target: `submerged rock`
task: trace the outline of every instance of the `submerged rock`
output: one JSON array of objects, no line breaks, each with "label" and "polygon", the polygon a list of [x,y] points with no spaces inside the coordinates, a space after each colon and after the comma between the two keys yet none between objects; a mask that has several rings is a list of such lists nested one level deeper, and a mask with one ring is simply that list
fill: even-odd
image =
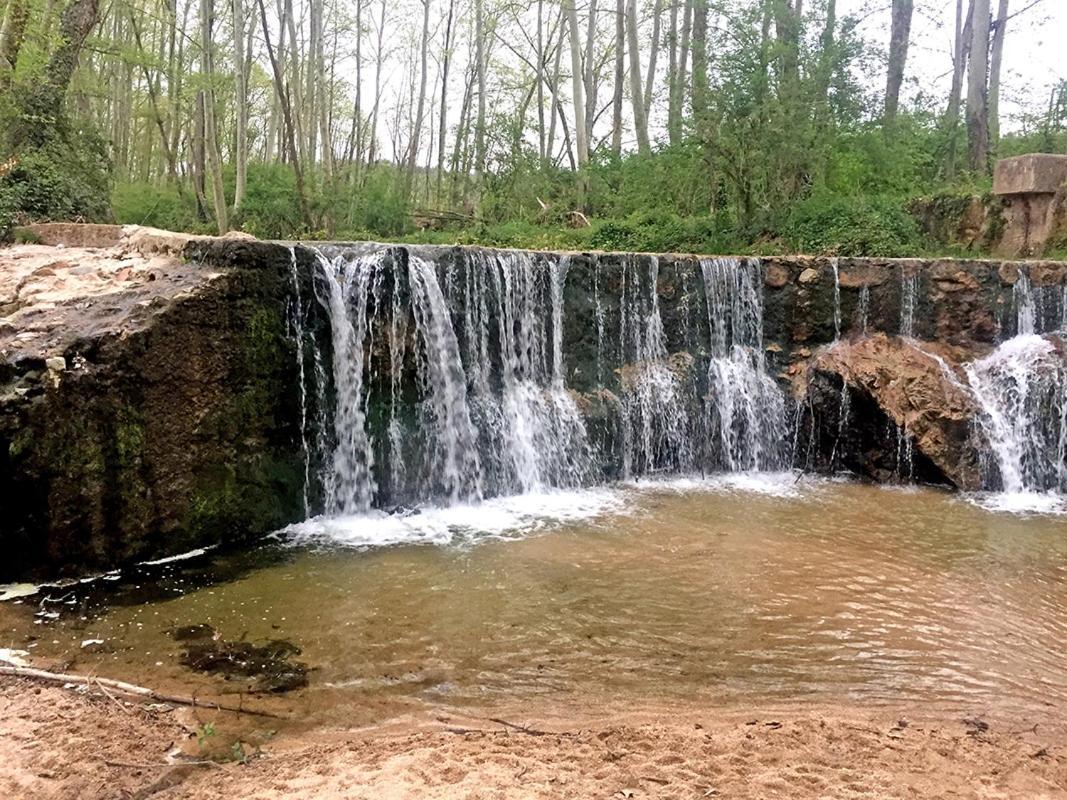
[{"label": "submerged rock", "polygon": [[[859,340],[839,342],[814,355],[806,375],[805,404],[812,416],[822,456],[880,481],[910,469],[915,478],[949,483],[961,489],[978,489],[981,484],[979,454],[972,432],[972,422],[979,409],[957,365],[960,353],[927,343],[879,334]],[[905,465],[903,451],[911,446],[916,457],[910,466]]]},{"label": "submerged rock", "polygon": [[228,680],[241,680],[247,683],[249,692],[284,692],[306,686],[308,681],[308,666],[291,658],[301,654],[300,648],[288,640],[277,639],[258,644],[243,641],[229,642],[221,639],[220,635],[208,624],[198,624],[176,629],[170,633],[174,639],[186,644],[180,660],[183,665],[193,670],[221,675]]}]

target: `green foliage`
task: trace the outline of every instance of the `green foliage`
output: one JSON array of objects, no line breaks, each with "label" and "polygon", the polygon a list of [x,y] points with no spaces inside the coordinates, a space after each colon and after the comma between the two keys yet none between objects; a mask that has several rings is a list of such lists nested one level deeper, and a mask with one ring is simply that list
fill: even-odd
[{"label": "green foliage", "polygon": [[105,221],[110,218],[109,194],[110,190],[107,160],[98,140],[88,137],[76,145],[53,142],[16,152],[17,165],[0,180],[0,229],[6,229],[16,222],[27,221],[66,220]]},{"label": "green foliage", "polygon": [[654,252],[712,253],[741,249],[743,245],[734,238],[726,220],[710,217],[682,217],[667,211],[650,211],[635,214],[623,219],[608,220],[597,223],[591,238],[591,245],[597,249]]},{"label": "green foliage", "polygon": [[922,250],[922,241],[917,222],[896,199],[880,196],[864,197],[816,197],[797,205],[785,221],[783,232],[790,249],[801,252],[845,256],[873,256],[900,257],[914,255]]},{"label": "green foliage", "polygon": [[410,228],[410,205],[400,172],[389,165],[375,165],[363,178],[362,185],[349,183],[344,189],[336,193],[342,213],[337,215],[352,229],[368,231],[375,235],[384,237],[401,235]]},{"label": "green foliage", "polygon": [[194,201],[189,195],[182,197],[172,185],[159,186],[141,183],[121,183],[116,186],[112,195],[112,208],[115,220],[121,224],[136,224],[172,230],[190,231],[197,230],[198,226]]},{"label": "green foliage", "polygon": [[[260,238],[298,238],[303,234],[301,223],[302,217],[294,172],[288,165],[278,164],[249,163],[246,190],[239,217],[231,222],[236,227]],[[234,187],[233,175],[231,170],[225,177],[227,201],[232,202]]]},{"label": "green foliage", "polygon": [[216,725],[210,721],[208,721],[201,724],[197,730],[197,735],[198,745],[202,748],[207,744],[208,740],[217,735]]}]

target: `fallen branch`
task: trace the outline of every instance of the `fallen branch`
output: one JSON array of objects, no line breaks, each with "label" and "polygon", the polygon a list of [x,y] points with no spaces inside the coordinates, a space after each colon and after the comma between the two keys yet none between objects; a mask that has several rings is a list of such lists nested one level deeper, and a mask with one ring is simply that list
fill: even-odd
[{"label": "fallen branch", "polygon": [[165,769],[182,767],[187,766],[200,766],[217,768],[221,765],[216,762],[207,760],[198,760],[182,761],[170,763],[163,762],[157,763],[141,763],[107,760],[103,760],[105,765],[114,767],[134,769]]},{"label": "fallen branch", "polygon": [[267,711],[231,706],[198,700],[194,697],[190,697],[161,693],[151,689],[122,681],[111,679],[52,672],[35,668],[12,666],[0,666],[0,675],[9,675],[58,683],[80,685],[90,687],[95,684],[102,689],[107,688],[119,693],[152,699],[156,701],[237,713],[243,713],[274,718],[285,718],[280,715]]},{"label": "fallen branch", "polygon": [[527,725],[521,725],[499,718],[488,718],[489,721],[499,724],[509,729],[533,736],[546,736],[571,737],[579,735],[578,733],[565,731],[561,732],[546,731],[532,728]]}]

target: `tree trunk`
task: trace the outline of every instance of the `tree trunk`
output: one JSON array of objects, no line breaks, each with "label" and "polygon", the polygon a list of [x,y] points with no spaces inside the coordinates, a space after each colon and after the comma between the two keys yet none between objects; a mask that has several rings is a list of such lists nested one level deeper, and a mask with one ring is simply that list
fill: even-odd
[{"label": "tree trunk", "polygon": [[824,25],[820,41],[820,49],[817,80],[816,117],[824,128],[829,122],[829,91],[835,60],[836,0],[828,0]]},{"label": "tree trunk", "polygon": [[989,37],[991,24],[990,11],[990,0],[973,0],[972,13],[972,34],[968,74],[967,117],[969,164],[971,171],[985,173],[989,172],[989,117],[987,92]]},{"label": "tree trunk", "polygon": [[200,221],[206,221],[210,218],[207,210],[206,189],[206,167],[204,125],[204,93],[201,89],[196,95],[196,105],[192,124],[191,139],[191,154],[192,158],[191,169],[197,208],[197,216]]},{"label": "tree trunk", "polygon": [[570,47],[573,101],[575,121],[575,134],[577,141],[577,158],[579,166],[583,166],[588,162],[589,154],[585,113],[584,91],[582,75],[581,52],[577,14],[574,0],[564,0],[564,7],[567,19]]},{"label": "tree trunk", "polygon": [[962,97],[962,87],[969,54],[973,13],[973,7],[969,8],[965,23],[963,16],[964,0],[957,0],[956,5],[955,30],[953,57],[953,73],[948,106],[945,117],[945,129],[947,137],[947,149],[945,169],[946,177],[951,178],[955,175],[956,161],[956,143]]},{"label": "tree trunk", "polygon": [[653,28],[649,64],[643,97],[645,105],[644,114],[647,121],[651,113],[652,100],[655,81],[655,77],[661,34],[662,0],[655,0],[653,15]]},{"label": "tree trunk", "polygon": [[692,98],[693,114],[698,132],[704,137],[708,113],[708,100],[707,43],[706,38],[708,14],[707,0],[694,0],[693,5],[694,13],[692,27]]},{"label": "tree trunk", "polygon": [[546,160],[546,134],[544,108],[544,87],[546,63],[544,41],[544,0],[537,0],[536,67],[538,122],[539,159],[542,165]]},{"label": "tree trunk", "polygon": [[477,114],[475,128],[475,158],[476,192],[480,201],[481,197],[483,176],[486,165],[486,74],[485,19],[484,0],[475,0],[476,12],[476,35],[477,103]]},{"label": "tree trunk", "polygon": [[989,136],[991,145],[994,149],[999,141],[999,107],[1001,68],[1003,57],[1003,51],[1008,19],[1008,0],[999,0],[998,12],[992,42],[990,59],[988,93]]},{"label": "tree trunk", "polygon": [[638,152],[643,155],[650,154],[650,145],[645,107],[642,92],[641,65],[637,23],[636,0],[629,0],[627,6],[628,45],[630,66],[630,83],[635,129],[638,145]]},{"label": "tree trunk", "polygon": [[592,148],[593,127],[597,112],[597,97],[598,93],[597,74],[594,68],[595,52],[595,42],[597,11],[597,0],[590,0],[588,15],[584,65],[586,142],[588,148]]},{"label": "tree trunk", "polygon": [[799,46],[802,8],[799,0],[781,0],[769,0],[773,3],[775,28],[779,46],[779,72],[781,87],[780,95],[792,102],[796,102],[796,91],[799,80]]},{"label": "tree trunk", "polygon": [[236,117],[235,134],[236,139],[235,152],[235,185],[233,203],[233,213],[236,217],[240,212],[246,189],[247,178],[248,140],[247,68],[245,62],[245,38],[246,12],[243,0],[232,0],[234,36],[235,104]]},{"label": "tree trunk", "polygon": [[894,124],[898,113],[899,97],[905,70],[913,12],[913,0],[892,0],[891,35],[889,48],[887,78],[884,109],[884,126],[888,132]]},{"label": "tree trunk", "polygon": [[[68,88],[85,40],[98,21],[98,0],[71,0],[65,8],[60,21],[57,45],[46,64],[43,83],[33,95],[27,110],[29,116],[43,115],[58,118],[61,112],[63,99]],[[42,131],[36,131],[36,139],[42,135]]]},{"label": "tree trunk", "polygon": [[668,138],[671,145],[677,144],[681,137],[680,122],[680,110],[677,81],[678,65],[678,7],[677,0],[671,0],[670,15],[670,24],[668,38],[668,129]]},{"label": "tree trunk", "polygon": [[423,19],[420,43],[420,74],[417,104],[413,127],[409,141],[406,175],[405,195],[410,194],[414,179],[424,114],[428,73],[429,10],[430,6],[430,0],[423,0]]},{"label": "tree trunk", "polygon": [[0,89],[9,85],[17,65],[18,57],[24,40],[29,14],[28,0],[13,0],[7,9],[2,36],[0,43],[0,59],[4,68],[0,74]]},{"label": "tree trunk", "polygon": [[260,9],[264,40],[273,72],[275,89],[282,111],[284,132],[293,161],[293,166],[301,212],[305,226],[310,230],[313,226],[305,187],[303,171],[297,151],[295,126],[293,118],[290,99],[282,71],[270,39],[264,0],[257,0]]},{"label": "tree trunk", "polygon": [[204,96],[204,126],[205,148],[211,178],[212,196],[217,226],[219,235],[226,233],[228,229],[227,207],[223,185],[221,155],[219,149],[216,120],[215,97],[213,85],[214,75],[212,50],[213,44],[214,4],[213,0],[201,0],[201,68],[205,82]]},{"label": "tree trunk", "polygon": [[613,154],[617,157],[621,156],[622,138],[622,119],[625,73],[625,0],[616,0],[615,58],[614,69],[614,90],[612,108],[612,136],[611,145]]},{"label": "tree trunk", "polygon": [[[439,119],[437,172],[436,179],[436,190],[437,202],[441,203],[444,166],[445,148],[445,142],[447,131],[447,114],[448,82],[451,59],[452,40],[455,0],[450,0],[448,10],[443,51]],[[543,130],[541,140],[541,146],[543,151]]]},{"label": "tree trunk", "polygon": [[377,35],[375,80],[375,98],[372,110],[371,127],[371,139],[368,158],[368,166],[372,166],[377,156],[378,124],[380,105],[382,70],[384,58],[384,30],[386,22],[387,6],[387,0],[381,0],[380,19]]}]

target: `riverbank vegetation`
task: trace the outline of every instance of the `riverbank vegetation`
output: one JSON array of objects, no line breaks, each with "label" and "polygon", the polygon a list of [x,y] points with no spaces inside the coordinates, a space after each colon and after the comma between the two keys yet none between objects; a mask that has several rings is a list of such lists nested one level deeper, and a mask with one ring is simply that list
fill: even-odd
[{"label": "riverbank vegetation", "polygon": [[[105,5],[96,0],[6,0],[0,44],[0,225],[47,218],[116,221],[207,233],[237,229],[270,238],[368,238],[522,246],[701,252],[798,250],[846,255],[904,255],[945,247],[928,241],[911,210],[916,197],[986,194],[993,159],[1031,151],[1067,152],[1067,82],[1034,88],[1003,136],[1000,103],[1005,39],[1021,19],[1041,14],[1043,2],[955,0],[955,24],[943,69],[950,77],[947,97],[914,91],[913,0],[898,0],[875,9],[829,0],[594,0],[511,4],[499,0],[299,1],[127,0]],[[887,48],[872,40],[861,23],[874,14],[889,33]]]}]

